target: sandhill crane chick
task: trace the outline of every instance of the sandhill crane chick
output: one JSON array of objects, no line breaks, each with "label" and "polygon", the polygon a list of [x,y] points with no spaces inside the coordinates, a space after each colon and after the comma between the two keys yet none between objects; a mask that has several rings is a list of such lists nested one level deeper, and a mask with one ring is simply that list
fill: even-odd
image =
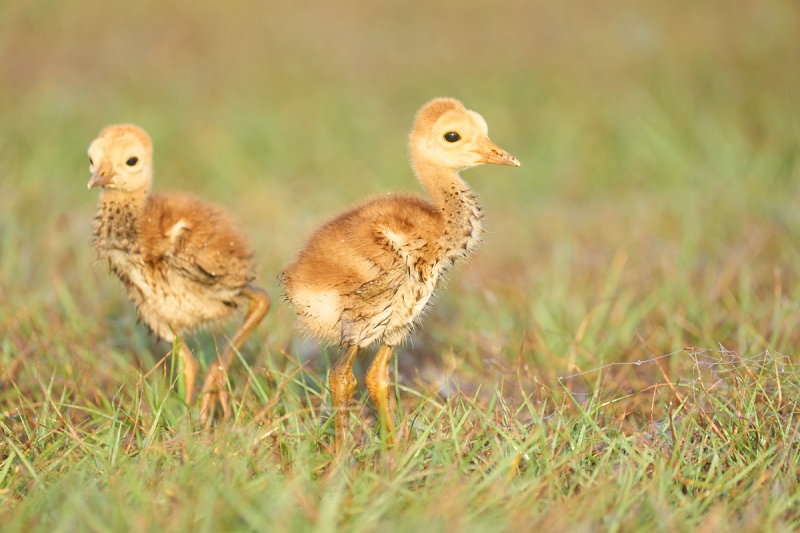
[{"label": "sandhill crane chick", "polygon": [[394,347],[406,338],[428,302],[440,278],[450,266],[476,249],[481,235],[481,212],[474,194],[458,174],[461,170],[485,163],[518,166],[520,161],[490,141],[486,122],[480,115],[465,108],[461,102],[448,98],[438,98],[426,104],[417,113],[409,141],[412,168],[431,199],[409,194],[392,194],[374,198],[340,215],[316,230],[280,278],[286,297],[298,314],[301,325],[315,337],[348,346],[331,369],[329,380],[335,412],[335,449],[339,451],[347,435],[349,406],[356,384],[352,369],[358,350],[377,343],[382,345],[366,375],[367,387],[391,443],[394,419],[389,399],[389,365]]},{"label": "sandhill crane chick", "polygon": [[152,143],[146,132],[136,126],[124,124],[105,127],[88,149],[91,175],[88,188],[103,187],[94,226],[93,243],[98,256],[124,284],[130,298],[136,305],[138,317],[159,337],[171,343],[177,338],[183,367],[186,403],[192,404],[199,365],[182,339],[185,334],[198,328],[230,317],[241,304],[248,303],[245,319],[208,371],[202,388],[201,419],[206,419],[214,402],[219,400],[225,417],[231,412],[225,386],[226,373],[238,349],[270,309],[270,299],[267,293],[253,284],[252,252],[245,238],[225,212],[188,195],[173,193],[151,194],[152,170]]}]

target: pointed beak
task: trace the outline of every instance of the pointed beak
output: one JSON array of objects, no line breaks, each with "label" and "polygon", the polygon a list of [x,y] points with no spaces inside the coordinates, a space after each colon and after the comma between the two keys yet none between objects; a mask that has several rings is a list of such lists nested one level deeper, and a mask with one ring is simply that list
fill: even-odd
[{"label": "pointed beak", "polygon": [[110,183],[111,179],[114,177],[114,173],[111,170],[104,166],[100,166],[97,171],[93,173],[87,185],[88,190],[89,189],[100,186],[105,186]]},{"label": "pointed beak", "polygon": [[513,166],[519,167],[522,164],[512,155],[498,146],[488,139],[487,138],[482,149],[482,155],[485,157],[484,162],[490,164],[495,164]]}]

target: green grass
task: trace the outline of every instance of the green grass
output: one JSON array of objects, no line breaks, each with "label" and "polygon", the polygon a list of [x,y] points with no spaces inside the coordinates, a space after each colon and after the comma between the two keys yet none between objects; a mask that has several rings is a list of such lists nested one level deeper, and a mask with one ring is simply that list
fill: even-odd
[{"label": "green grass", "polygon": [[[799,359],[800,333],[800,38],[800,10],[789,0],[736,5],[721,2],[637,3],[453,2],[321,6],[313,2],[221,4],[147,2],[125,7],[78,2],[8,2],[0,5],[0,293],[0,529],[12,531],[432,530],[711,531],[719,529],[793,531],[800,527]],[[401,411],[398,448],[382,443],[361,377],[370,359],[359,360],[352,455],[337,460],[329,451],[333,432],[325,377],[336,351],[305,341],[279,297],[275,277],[313,227],[366,195],[418,188],[408,167],[405,143],[414,111],[429,98],[453,95],[486,117],[493,140],[523,161],[520,169],[485,167],[464,173],[487,213],[485,242],[473,259],[453,272],[420,329],[395,360]],[[276,303],[230,374],[236,419],[208,431],[196,425],[197,407],[185,408],[172,360],[146,376],[170,348],[147,337],[120,285],[95,260],[88,243],[97,192],[88,190],[87,145],[106,123],[137,122],[154,137],[156,190],[185,189],[234,211],[257,252],[260,279]],[[187,339],[206,364],[234,324]]]}]

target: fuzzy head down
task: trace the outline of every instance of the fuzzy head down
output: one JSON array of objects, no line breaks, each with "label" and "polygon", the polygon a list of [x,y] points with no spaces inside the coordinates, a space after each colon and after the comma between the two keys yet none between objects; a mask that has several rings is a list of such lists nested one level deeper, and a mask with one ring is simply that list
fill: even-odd
[{"label": "fuzzy head down", "polygon": [[89,146],[88,153],[90,160],[90,171],[92,175],[88,183],[88,188],[99,187],[130,192],[142,190],[149,190],[152,180],[152,143],[146,132],[137,126],[126,124],[109,126],[103,129],[98,136]]},{"label": "fuzzy head down", "polygon": [[493,143],[488,136],[488,126],[482,116],[468,109],[459,101],[451,98],[437,98],[427,103],[417,112],[409,141],[409,148],[414,165],[421,163],[455,170],[459,170],[486,163],[516,166],[520,166],[519,160]]}]

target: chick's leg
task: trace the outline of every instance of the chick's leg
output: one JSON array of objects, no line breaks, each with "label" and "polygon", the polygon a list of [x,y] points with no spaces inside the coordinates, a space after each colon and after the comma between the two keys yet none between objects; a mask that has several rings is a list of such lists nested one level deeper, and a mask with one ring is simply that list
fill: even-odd
[{"label": "chick's leg", "polygon": [[388,345],[384,345],[378,351],[373,362],[369,368],[366,375],[366,384],[373,402],[376,406],[381,424],[387,435],[387,443],[393,444],[393,438],[392,434],[395,428],[393,407],[390,398],[389,392],[391,384],[389,376],[389,364],[391,360],[393,352],[393,347]]},{"label": "chick's leg", "polygon": [[179,352],[179,356],[181,360],[184,380],[185,398],[187,405],[192,405],[199,366],[191,351],[181,338],[178,346]]},{"label": "chick's leg", "polygon": [[208,370],[203,384],[200,421],[207,422],[214,402],[219,401],[225,419],[231,415],[230,403],[226,388],[226,378],[227,372],[237,352],[251,333],[262,320],[269,310],[271,301],[267,291],[248,284],[241,292],[249,299],[248,309],[242,324],[232,337],[218,358],[211,365]]},{"label": "chick's leg", "polygon": [[329,374],[329,383],[331,391],[334,412],[335,432],[335,440],[334,451],[339,453],[347,437],[349,426],[349,405],[356,388],[356,379],[353,373],[353,366],[358,350],[358,345],[351,345],[335,362]]}]

